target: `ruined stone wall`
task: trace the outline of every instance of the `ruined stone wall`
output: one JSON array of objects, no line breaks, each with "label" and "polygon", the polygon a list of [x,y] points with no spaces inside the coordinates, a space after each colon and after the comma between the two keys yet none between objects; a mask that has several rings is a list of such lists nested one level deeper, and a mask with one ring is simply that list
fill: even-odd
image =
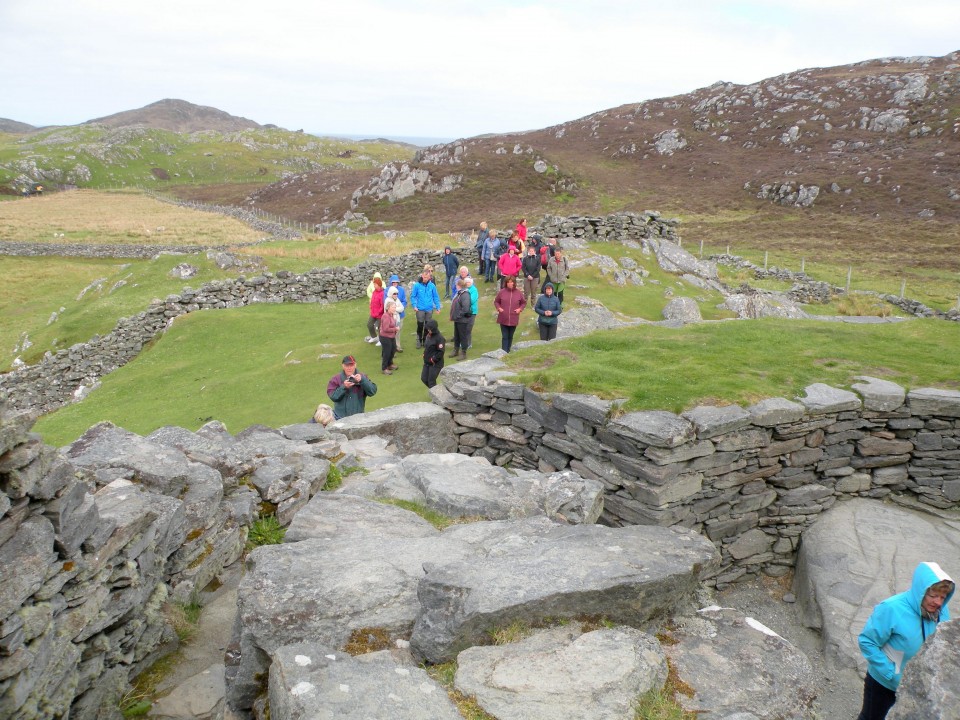
[{"label": "ruined stone wall", "polygon": [[163,428],[144,438],[102,422],[59,453],[31,431],[33,416],[10,410],[0,397],[0,717],[15,720],[47,720],[61,717],[82,720],[114,716],[129,679],[175,648],[178,641],[169,614],[172,605],[200,600],[201,590],[241,557],[250,527],[264,507],[272,508],[283,526],[323,485],[339,446],[319,425],[291,426],[285,433],[255,426],[233,438],[219,423],[210,423],[195,434],[180,428]]},{"label": "ruined stone wall", "polygon": [[[380,272],[385,280],[394,272],[406,281],[414,280],[427,262],[439,266],[440,252],[418,251],[401,257],[373,259],[351,268],[343,267],[315,270],[300,274],[282,271],[250,277],[204,283],[199,289],[186,288],[180,293],[152,303],[146,310],[134,316],[120,319],[110,333],[47,355],[40,363],[17,369],[0,377],[0,390],[8,392],[10,405],[18,409],[28,409],[44,414],[79,398],[103,376],[130,361],[178,316],[194,311],[241,307],[257,303],[330,303],[363,297],[374,272]],[[461,261],[475,263],[475,254],[472,249],[459,253]]]},{"label": "ruined stone wall", "polygon": [[474,374],[456,371],[445,386],[432,390],[434,401],[451,411],[459,433],[459,453],[484,456],[494,464],[548,471],[570,468],[605,485],[605,510],[601,520],[612,525],[648,524],[693,527],[715,542],[723,558],[713,582],[719,587],[760,574],[782,576],[794,565],[800,534],[839,498],[857,496],[886,499],[927,510],[955,508],[960,500],[960,392],[931,389],[915,390],[907,394],[895,384],[873,380],[854,387],[859,394],[814,384],[798,402],[774,398],[750,407],[699,407],[679,415],[663,411],[619,413],[616,404],[589,396],[541,393],[513,382],[500,364],[490,360],[490,366]]}]

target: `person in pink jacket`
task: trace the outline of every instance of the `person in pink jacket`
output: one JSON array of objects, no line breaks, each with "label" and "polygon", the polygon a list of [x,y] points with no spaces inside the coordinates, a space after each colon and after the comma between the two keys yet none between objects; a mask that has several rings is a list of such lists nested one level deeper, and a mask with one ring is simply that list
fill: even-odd
[{"label": "person in pink jacket", "polygon": [[512,277],[516,278],[521,273],[522,267],[522,261],[516,253],[514,248],[510,246],[507,252],[498,259],[498,268],[503,279],[503,283],[501,287],[504,287],[508,278]]},{"label": "person in pink jacket", "polygon": [[516,277],[507,277],[504,287],[495,295],[494,304],[498,314],[497,322],[501,327],[502,342],[501,346],[504,351],[509,353],[512,347],[514,334],[519,323],[520,314],[526,306],[526,299],[522,291],[516,287]]}]

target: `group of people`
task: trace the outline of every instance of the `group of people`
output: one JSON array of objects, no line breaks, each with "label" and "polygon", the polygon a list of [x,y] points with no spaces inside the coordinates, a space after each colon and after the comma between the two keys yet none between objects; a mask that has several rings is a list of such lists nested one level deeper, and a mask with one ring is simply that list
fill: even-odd
[{"label": "group of people", "polygon": [[[450,301],[449,319],[453,326],[453,355],[446,355],[446,340],[434,315],[442,309],[441,295],[434,277],[434,267],[428,263],[407,291],[397,274],[391,274],[386,285],[380,272],[374,274],[367,288],[369,307],[366,341],[381,349],[381,374],[390,375],[399,368],[395,357],[404,351],[401,345],[401,332],[407,311],[411,308],[416,317],[416,347],[423,350],[422,382],[429,388],[434,386],[447,358],[465,360],[472,345],[473,327],[479,311],[479,292],[467,266],[462,264],[448,245],[441,256],[445,278],[443,299]],[[545,241],[537,234],[527,241],[526,219],[521,219],[509,236],[500,237],[483,222],[476,243],[480,265],[478,273],[487,281],[500,283],[493,302],[501,332],[501,347],[506,353],[511,351],[522,313],[530,306],[536,315],[541,340],[554,340],[562,308],[564,287],[569,277],[570,265],[555,237]],[[344,356],[342,371],[328,382],[328,396],[334,403],[333,415],[337,419],[363,411],[365,398],[376,393],[376,385],[366,375],[357,372],[354,356]]]}]

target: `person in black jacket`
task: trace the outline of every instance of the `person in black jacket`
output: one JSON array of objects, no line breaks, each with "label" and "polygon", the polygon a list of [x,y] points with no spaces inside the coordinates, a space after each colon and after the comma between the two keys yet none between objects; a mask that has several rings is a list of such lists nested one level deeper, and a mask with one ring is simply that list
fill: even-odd
[{"label": "person in black jacket", "polygon": [[429,389],[437,385],[437,378],[444,365],[445,339],[439,330],[437,321],[430,319],[424,324],[425,340],[423,347],[423,368],[421,374],[421,380]]},{"label": "person in black jacket", "polygon": [[469,333],[472,314],[471,309],[471,298],[470,293],[466,291],[466,282],[459,277],[455,282],[456,290],[451,304],[450,319],[454,324],[454,338],[455,352],[453,358],[466,359],[469,342]]},{"label": "person in black jacket", "polygon": [[537,248],[532,242],[527,248],[527,254],[523,257],[521,274],[523,278],[523,290],[528,303],[532,305],[536,300],[540,283],[541,263]]}]

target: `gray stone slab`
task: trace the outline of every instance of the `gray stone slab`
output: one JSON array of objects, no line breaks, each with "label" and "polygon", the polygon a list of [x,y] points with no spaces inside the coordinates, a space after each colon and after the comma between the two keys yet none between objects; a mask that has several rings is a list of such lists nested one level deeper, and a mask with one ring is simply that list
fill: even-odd
[{"label": "gray stone slab", "polygon": [[284,537],[284,543],[293,543],[311,539],[323,539],[340,543],[355,537],[363,537],[371,534],[386,532],[395,537],[433,537],[439,535],[439,531],[428,522],[414,513],[392,505],[346,494],[321,493],[314,496],[295,516]]},{"label": "gray stone slab", "polygon": [[710,438],[737,430],[750,424],[751,414],[736,404],[726,406],[699,406],[680,415],[693,423],[696,429],[696,437],[701,440]]},{"label": "gray stone slab", "polygon": [[673,448],[690,440],[695,436],[695,429],[691,422],[670,412],[664,411],[646,411],[630,413],[611,421],[608,425],[608,431],[639,441],[648,445],[665,448]]},{"label": "gray stone slab", "polygon": [[563,626],[535,632],[531,637],[506,645],[470,648],[458,654],[455,686],[460,692],[473,697],[484,710],[500,720],[607,720],[611,718],[631,718],[637,697],[651,688],[662,686],[667,674],[666,660],[658,641],[640,630],[622,626],[583,633],[578,622]]},{"label": "gray stone slab", "polygon": [[896,703],[888,715],[888,720],[953,720],[959,716],[960,700],[960,655],[956,652],[960,638],[960,623],[954,621],[941,624],[933,638],[926,641],[918,654],[914,656],[906,666],[897,693]]},{"label": "gray stone slab", "polygon": [[272,720],[443,720],[463,720],[444,689],[421,668],[397,652],[383,651],[353,657],[315,643],[298,643],[280,648],[274,652],[269,675],[270,716]]},{"label": "gray stone slab", "polygon": [[377,435],[390,440],[397,448],[398,455],[405,455],[427,452],[456,452],[457,444],[452,417],[448,411],[431,402],[408,403],[348,417],[331,424],[327,429],[343,434],[352,439],[369,435]]},{"label": "gray stone slab", "polygon": [[468,562],[446,562],[429,569],[419,585],[418,596],[422,606],[410,642],[416,654],[434,663],[449,660],[466,647],[478,644],[490,629],[518,620],[532,622],[548,617],[561,618],[600,614],[616,622],[636,627],[675,606],[679,598],[695,589],[701,570],[716,560],[716,549],[706,538],[687,529],[644,526],[609,528],[594,524],[552,528],[537,536],[504,537],[494,552],[471,558]]},{"label": "gray stone slab", "polygon": [[905,401],[906,393],[905,389],[896,383],[868,376],[855,376],[860,382],[854,384],[850,387],[862,397],[864,409],[879,412],[891,412],[901,407]]},{"label": "gray stone slab", "polygon": [[960,392],[952,390],[946,390],[935,388],[923,388],[909,391],[907,398],[910,411],[913,415],[949,417],[960,417]]},{"label": "gray stone slab", "polygon": [[816,697],[818,682],[805,655],[771,629],[754,619],[729,608],[709,607],[702,610],[670,633],[672,640],[663,647],[680,677],[694,689],[693,697],[678,694],[677,699],[687,712],[727,719],[745,717],[807,720],[811,715],[811,704]]},{"label": "gray stone slab", "polygon": [[861,409],[861,399],[854,393],[821,383],[815,383],[805,387],[805,396],[799,399],[811,415],[816,415],[841,412]]},{"label": "gray stone slab", "polygon": [[761,427],[771,427],[782,424],[795,422],[803,417],[807,411],[802,404],[792,402],[784,398],[768,398],[747,408],[751,416],[751,423]]}]

